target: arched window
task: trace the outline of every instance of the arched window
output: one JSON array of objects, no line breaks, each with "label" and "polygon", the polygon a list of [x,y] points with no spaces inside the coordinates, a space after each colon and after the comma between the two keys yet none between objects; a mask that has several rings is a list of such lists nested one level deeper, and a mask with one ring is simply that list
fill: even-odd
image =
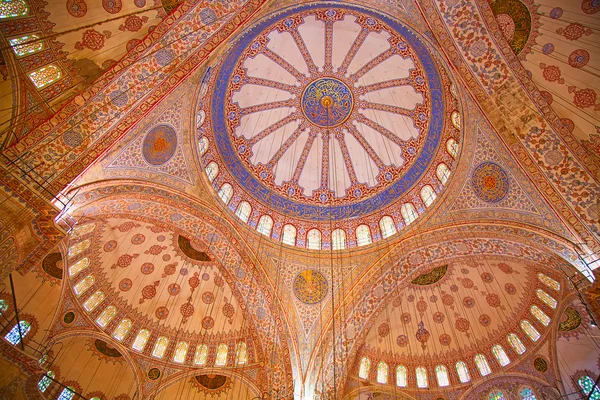
[{"label": "arched window", "polygon": [[416,376],[417,384],[418,388],[428,388],[427,372],[425,368],[423,367],[417,367],[416,370]]},{"label": "arched window", "polygon": [[236,349],[236,362],[238,365],[242,365],[246,364],[247,360],[247,347],[246,343],[242,341],[237,344]]},{"label": "arched window", "polygon": [[216,366],[225,366],[227,362],[228,346],[225,344],[219,344],[217,351],[217,353],[215,363]]},{"label": "arched window", "polygon": [[49,65],[29,73],[29,77],[37,88],[40,89],[49,85],[61,78],[62,74],[59,68],[54,65]]},{"label": "arched window", "polygon": [[447,368],[443,365],[438,365],[435,370],[438,383],[439,386],[442,387],[449,386],[449,378]]},{"label": "arched window", "polygon": [[198,146],[200,153],[201,156],[205,154],[208,149],[208,144],[209,146],[208,140],[206,137],[202,137],[198,142]]},{"label": "arched window", "polygon": [[356,232],[357,244],[359,246],[367,245],[372,243],[371,233],[369,227],[366,225],[361,225],[356,228]]},{"label": "arched window", "polygon": [[578,383],[583,393],[591,399],[594,400],[600,400],[600,389],[596,386],[594,381],[588,376],[583,376],[578,379]]},{"label": "arched window", "polygon": [[474,359],[475,363],[478,368],[481,375],[481,376],[485,376],[491,373],[491,370],[487,361],[484,355],[482,354],[477,354]]},{"label": "arched window", "polygon": [[450,175],[450,171],[445,163],[440,163],[437,168],[436,170],[436,174],[439,180],[442,184],[443,185],[445,185]]},{"label": "arched window", "polygon": [[533,326],[528,320],[522,320],[520,324],[521,328],[527,335],[531,340],[535,342],[536,341],[540,338],[540,334]]},{"label": "arched window", "polygon": [[141,329],[138,333],[136,337],[132,346],[133,349],[142,352],[150,336],[150,332],[146,329]]},{"label": "arched window", "polygon": [[113,337],[118,341],[122,341],[128,333],[131,328],[132,324],[130,320],[128,319],[123,319],[119,324],[115,330],[113,334]]},{"label": "arched window", "polygon": [[413,222],[418,218],[418,214],[413,204],[411,203],[406,203],[402,205],[401,209],[401,213],[405,222],[406,225],[410,225]]},{"label": "arched window", "polygon": [[240,202],[236,211],[236,216],[242,220],[242,221],[247,223],[249,219],[252,209],[249,203],[242,201],[241,204]]},{"label": "arched window", "polygon": [[98,317],[96,321],[99,326],[103,328],[105,328],[112,319],[116,315],[117,311],[116,307],[111,305],[104,309],[100,315]]},{"label": "arched window", "polygon": [[506,398],[503,392],[498,390],[493,390],[495,391],[490,392],[489,396],[489,400],[506,400]]},{"label": "arched window", "polygon": [[399,387],[406,387],[407,385],[407,370],[405,366],[399,365],[396,369],[396,385]]},{"label": "arched window", "polygon": [[168,338],[162,336],[157,339],[154,348],[151,355],[159,359],[163,357],[166,350],[169,342]]},{"label": "arched window", "polygon": [[84,309],[89,312],[93,311],[104,299],[105,297],[104,293],[101,291],[97,291],[89,297],[83,304]]},{"label": "arched window", "polygon": [[321,233],[318,229],[313,229],[308,232],[307,237],[307,248],[310,249],[320,250],[321,248]]},{"label": "arched window", "polygon": [[387,384],[389,369],[388,364],[382,361],[378,364],[377,369],[377,382],[383,384]]},{"label": "arched window", "polygon": [[384,216],[380,219],[379,224],[382,235],[383,238],[387,238],[397,233],[397,230],[393,220],[390,216]]},{"label": "arched window", "polygon": [[28,35],[17,38],[10,39],[9,41],[14,51],[17,56],[23,56],[32,54],[42,50],[43,46],[43,41],[40,41],[38,35],[32,34],[34,35]]},{"label": "arched window", "polygon": [[282,241],[283,243],[291,246],[295,246],[296,242],[296,236],[297,232],[295,227],[292,225],[286,224],[283,228],[283,232]]},{"label": "arched window", "polygon": [[194,358],[194,364],[202,366],[206,364],[208,355],[208,347],[204,344],[202,344],[197,346]]},{"label": "arched window", "polygon": [[74,291],[77,297],[78,296],[79,296],[89,289],[94,283],[95,279],[93,275],[88,275],[80,281],[74,286]]},{"label": "arched window", "polygon": [[522,354],[526,351],[526,349],[519,337],[516,334],[513,333],[509,334],[507,339],[510,344],[513,348],[517,354],[521,355]]},{"label": "arched window", "polygon": [[75,263],[69,267],[69,276],[72,277],[76,275],[80,272],[85,269],[89,266],[89,258],[86,257],[79,260]]},{"label": "arched window", "polygon": [[263,215],[259,220],[258,226],[257,227],[257,231],[262,234],[268,236],[270,236],[272,229],[273,225],[273,221],[271,217],[268,215]]},{"label": "arched window", "polygon": [[456,363],[456,368],[459,379],[461,383],[465,383],[470,381],[470,376],[467,365],[462,361],[460,361]]},{"label": "arched window", "polygon": [[451,138],[447,141],[447,145],[446,143],[448,153],[454,158],[456,158],[458,154],[459,148],[458,143],[452,138]]},{"label": "arched window", "polygon": [[533,316],[541,322],[544,326],[548,326],[551,321],[550,317],[545,313],[536,305],[532,305],[530,308],[530,311]]},{"label": "arched window", "polygon": [[67,387],[69,388],[64,388],[57,400],[71,400],[74,398],[75,394],[75,389],[72,387]]},{"label": "arched window", "polygon": [[331,237],[332,243],[332,249],[334,250],[338,250],[345,249],[346,247],[346,238],[345,231],[341,229],[335,229],[332,233]]},{"label": "arched window", "polygon": [[87,249],[91,243],[91,239],[87,239],[82,241],[75,244],[68,249],[68,256],[70,257],[74,257],[79,254],[83,251]]},{"label": "arched window", "polygon": [[201,127],[202,126],[206,116],[206,114],[204,110],[199,110],[197,114],[197,119],[196,124],[197,128]]},{"label": "arched window", "polygon": [[77,225],[77,226],[73,228],[72,235],[73,236],[82,236],[87,234],[95,230],[96,224],[94,223],[90,223],[82,225]]},{"label": "arched window", "polygon": [[211,162],[206,166],[205,170],[208,178],[211,183],[215,179],[218,174],[218,166],[215,162]]},{"label": "arched window", "polygon": [[461,115],[457,111],[453,111],[452,115],[451,113],[451,118],[452,122],[455,127],[455,128],[460,130],[461,126]]},{"label": "arched window", "polygon": [[538,298],[550,307],[554,309],[555,309],[557,305],[557,301],[552,297],[542,290],[541,289],[537,289],[536,293]]},{"label": "arched window", "polygon": [[15,345],[19,344],[21,341],[21,339],[25,337],[31,329],[31,325],[28,321],[22,320],[16,325],[5,335],[5,339],[12,344]]},{"label": "arched window", "polygon": [[38,388],[42,393],[46,391],[52,382],[53,381],[51,380],[55,378],[55,374],[51,371],[48,371],[41,379],[38,383]]},{"label": "arched window", "polygon": [[219,196],[222,201],[227,205],[229,202],[233,194],[233,190],[232,186],[228,183],[224,183],[221,187],[218,193]]},{"label": "arched window", "polygon": [[371,363],[368,357],[363,357],[361,360],[359,371],[359,378],[364,379],[368,379],[369,375],[370,365]]},{"label": "arched window", "polygon": [[510,360],[507,355],[503,348],[499,345],[497,344],[492,347],[492,351],[497,360],[500,365],[504,367],[510,363]]},{"label": "arched window", "polygon": [[180,363],[184,363],[188,350],[189,346],[187,342],[183,341],[181,341],[177,344],[173,360],[175,362]]},{"label": "arched window", "polygon": [[434,201],[436,197],[436,193],[430,185],[425,185],[421,190],[420,194],[421,198],[426,206],[427,207],[429,207]]},{"label": "arched window", "polygon": [[527,387],[520,389],[520,396],[521,400],[537,400],[537,399],[534,392],[532,388],[528,387]]},{"label": "arched window", "polygon": [[7,312],[9,306],[7,301],[3,299],[0,299],[0,313],[3,314]]},{"label": "arched window", "polygon": [[538,273],[538,279],[547,286],[556,291],[560,291],[560,283],[544,274],[540,273]]},{"label": "arched window", "polygon": [[28,11],[28,7],[27,3],[23,0],[9,0],[0,2],[0,18],[8,18],[26,15]]}]

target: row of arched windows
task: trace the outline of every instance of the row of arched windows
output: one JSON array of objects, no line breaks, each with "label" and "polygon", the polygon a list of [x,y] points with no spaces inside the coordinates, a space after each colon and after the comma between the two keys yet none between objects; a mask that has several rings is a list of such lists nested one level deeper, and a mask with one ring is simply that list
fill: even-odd
[{"label": "row of arched windows", "polygon": [[[518,392],[521,400],[538,400],[532,388],[527,386],[521,388]],[[502,390],[494,389],[489,393],[488,400],[507,400],[507,398]]]}]

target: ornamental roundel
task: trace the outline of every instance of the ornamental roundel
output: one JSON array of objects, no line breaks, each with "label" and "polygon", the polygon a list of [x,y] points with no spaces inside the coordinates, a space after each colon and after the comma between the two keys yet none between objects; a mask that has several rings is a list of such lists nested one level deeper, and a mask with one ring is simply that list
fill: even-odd
[{"label": "ornamental roundel", "polygon": [[142,153],[145,161],[154,166],[158,166],[164,164],[171,159],[175,152],[177,147],[177,135],[174,129],[168,125],[157,125],[149,131],[144,140],[142,146]]},{"label": "ornamental roundel", "polygon": [[328,285],[327,280],[320,272],[313,270],[304,270],[296,276],[293,282],[293,290],[296,297],[305,304],[316,304],[323,300],[327,294],[328,290]]},{"label": "ornamental roundel", "polygon": [[498,203],[506,196],[509,190],[509,179],[507,174],[501,166],[493,162],[483,162],[476,167],[472,173],[471,182],[475,195],[480,199],[489,203]]}]

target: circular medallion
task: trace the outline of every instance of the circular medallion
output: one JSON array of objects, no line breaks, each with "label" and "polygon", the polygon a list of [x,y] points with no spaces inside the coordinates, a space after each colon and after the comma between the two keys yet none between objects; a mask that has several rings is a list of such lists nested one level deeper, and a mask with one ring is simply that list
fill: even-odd
[{"label": "circular medallion", "polygon": [[142,153],[145,160],[150,164],[156,166],[164,164],[171,159],[175,152],[177,147],[177,136],[175,131],[171,126],[165,125],[158,125],[150,130],[150,131],[145,138],[142,145]]},{"label": "circular medallion", "polygon": [[293,288],[295,296],[304,303],[309,304],[315,304],[320,302],[327,295],[328,289],[327,280],[322,274],[317,271],[311,270],[304,270],[296,276],[293,282]]},{"label": "circular medallion", "polygon": [[66,4],[67,9],[70,15],[74,17],[79,18],[84,17],[87,12],[87,5],[85,1],[83,0],[68,0]]},{"label": "circular medallion", "polygon": [[548,368],[548,365],[545,359],[540,357],[539,357],[535,359],[533,363],[536,370],[540,372],[546,372]]},{"label": "circular medallion", "polygon": [[148,372],[148,374],[147,375],[150,380],[155,380],[159,379],[161,374],[159,369],[155,368],[151,368]]},{"label": "circular medallion", "polygon": [[476,167],[472,174],[471,181],[472,187],[476,196],[482,200],[489,203],[496,203],[501,201],[507,194],[509,190],[509,181],[507,173],[497,164],[493,162],[484,162]]},{"label": "circular medallion", "polygon": [[353,97],[351,91],[344,83],[337,79],[325,77],[317,79],[309,84],[304,91],[301,102],[301,108],[305,116],[310,122],[319,127],[331,128],[340,125],[348,119],[352,110],[353,102]]},{"label": "circular medallion", "polygon": [[64,315],[63,320],[63,322],[66,324],[70,324],[75,320],[75,316],[74,312],[68,312]]}]

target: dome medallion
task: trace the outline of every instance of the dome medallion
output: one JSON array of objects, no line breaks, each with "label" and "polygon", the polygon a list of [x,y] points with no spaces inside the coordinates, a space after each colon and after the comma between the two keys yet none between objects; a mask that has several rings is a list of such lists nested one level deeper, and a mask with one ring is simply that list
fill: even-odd
[{"label": "dome medallion", "polygon": [[[396,20],[367,8],[336,3],[314,3],[286,9],[265,17],[241,34],[210,75],[206,77],[212,98],[200,100],[200,111],[211,116],[198,132],[209,149],[201,154],[204,165],[217,163],[219,174],[211,181],[217,191],[226,183],[232,186],[235,195],[227,198],[228,205],[234,212],[242,200],[251,205],[250,225],[257,226],[260,215],[269,214],[274,221],[273,239],[282,236],[281,227],[293,218],[300,242],[310,227],[323,231],[323,248],[330,244],[330,223],[344,222],[351,243],[349,220],[375,226],[383,214],[389,215],[400,230],[403,225],[400,209],[404,198],[417,196],[423,185],[430,185],[437,194],[443,185],[436,176],[436,166],[443,161],[451,171],[455,159],[446,152],[446,142],[451,138],[460,143],[460,132],[450,123],[450,113],[459,106],[450,91],[451,82],[432,55],[429,43],[412,29]],[[373,232],[373,239],[381,238],[381,234]],[[415,202],[416,210],[426,208]]]}]

